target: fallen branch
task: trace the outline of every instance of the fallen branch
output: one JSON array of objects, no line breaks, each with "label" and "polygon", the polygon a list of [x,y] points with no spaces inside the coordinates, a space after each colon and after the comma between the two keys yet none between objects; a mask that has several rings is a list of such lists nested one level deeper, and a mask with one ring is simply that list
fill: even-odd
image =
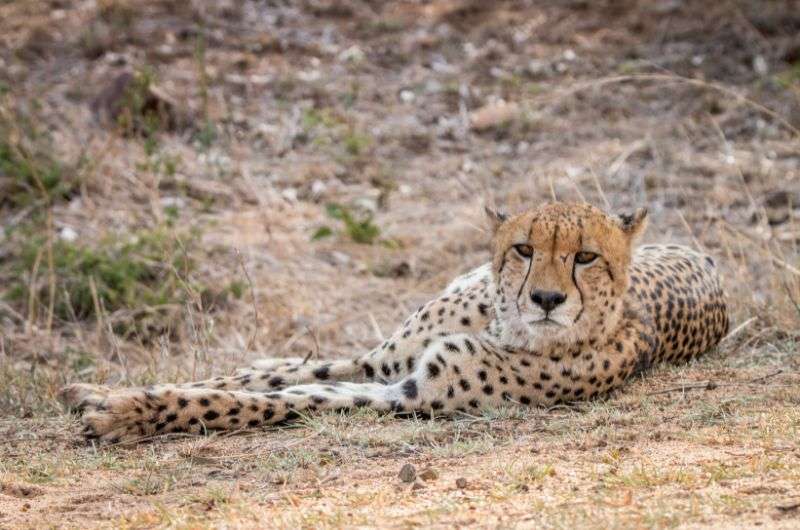
[{"label": "fallen branch", "polygon": [[757,378],[752,379],[742,382],[719,384],[711,380],[700,383],[690,383],[653,392],[647,393],[647,396],[668,394],[674,392],[684,392],[688,390],[713,390],[722,387],[733,387],[758,383],[783,373],[783,370],[776,370],[776,371]]}]

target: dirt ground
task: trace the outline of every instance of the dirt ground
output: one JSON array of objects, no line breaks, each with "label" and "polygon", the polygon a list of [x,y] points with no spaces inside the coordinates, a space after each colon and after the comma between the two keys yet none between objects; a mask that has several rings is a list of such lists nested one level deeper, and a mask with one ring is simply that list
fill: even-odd
[{"label": "dirt ground", "polygon": [[[466,1],[334,1],[0,0],[0,302],[0,528],[512,527],[529,528],[797,528],[800,524],[800,76],[800,5],[795,1]],[[80,439],[78,421],[56,402],[57,391],[64,383],[80,381],[127,385],[188,380],[227,373],[263,356],[342,357],[369,349],[451,278],[489,259],[483,211],[485,203],[516,211],[552,199],[590,202],[618,212],[645,204],[651,215],[647,242],[679,242],[712,253],[722,266],[732,314],[732,332],[716,350],[688,366],[660,366],[608,399],[548,410],[508,408],[452,418],[402,419],[366,412],[309,416],[290,426],[199,438],[169,437],[132,447],[96,448]]]}]

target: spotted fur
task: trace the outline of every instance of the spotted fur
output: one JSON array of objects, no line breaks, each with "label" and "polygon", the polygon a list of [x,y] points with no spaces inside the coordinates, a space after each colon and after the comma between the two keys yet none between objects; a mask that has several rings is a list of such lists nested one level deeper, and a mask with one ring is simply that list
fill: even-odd
[{"label": "spotted fur", "polygon": [[383,411],[438,413],[472,412],[506,403],[543,406],[594,398],[622,385],[632,375],[662,361],[683,362],[714,347],[728,331],[727,309],[713,259],[680,245],[633,247],[645,226],[646,211],[614,217],[588,205],[555,203],[509,218],[490,212],[494,230],[492,262],[454,280],[439,296],[419,308],[387,340],[368,353],[349,360],[264,359],[232,376],[191,383],[124,389],[72,384],[62,392],[67,404],[84,410],[84,436],[106,443],[127,442],[162,433],[241,429],[278,423],[312,411],[369,407]]}]

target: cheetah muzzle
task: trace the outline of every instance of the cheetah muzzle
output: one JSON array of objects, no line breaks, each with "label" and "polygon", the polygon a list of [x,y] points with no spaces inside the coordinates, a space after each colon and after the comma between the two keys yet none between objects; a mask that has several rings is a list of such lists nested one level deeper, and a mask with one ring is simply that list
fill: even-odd
[{"label": "cheetah muzzle", "polygon": [[84,436],[105,443],[130,442],[164,433],[243,429],[282,422],[311,411],[368,407],[383,411],[437,413],[470,412],[507,403],[543,406],[594,398],[620,386],[633,374],[659,361],[682,362],[713,348],[728,331],[727,311],[714,260],[688,248],[673,245],[634,247],[646,224],[646,211],[641,209],[629,215],[613,216],[586,204],[551,203],[510,218],[488,210],[493,232],[491,262],[455,279],[445,290],[410,316],[390,338],[371,351],[349,360],[264,359],[232,376],[197,382],[127,389],[74,385],[63,389],[62,398],[70,406],[83,410]]}]

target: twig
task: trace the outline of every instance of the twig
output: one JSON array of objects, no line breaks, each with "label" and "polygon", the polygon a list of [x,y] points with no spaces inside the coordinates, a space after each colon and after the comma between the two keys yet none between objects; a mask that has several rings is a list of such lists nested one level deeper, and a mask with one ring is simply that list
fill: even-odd
[{"label": "twig", "polygon": [[307,332],[311,335],[314,342],[315,350],[310,350],[304,358],[301,364],[306,364],[308,360],[310,360],[312,356],[319,357],[319,345],[318,338],[315,332],[308,326],[306,327]]},{"label": "twig", "polygon": [[747,385],[765,381],[767,379],[783,373],[783,370],[776,370],[776,371],[757,378],[747,380],[743,382],[729,383],[718,384],[711,380],[700,383],[690,383],[653,392],[647,393],[647,396],[667,394],[674,392],[683,392],[689,390],[699,390],[697,389],[712,390],[722,387],[733,387]]},{"label": "twig", "polygon": [[795,136],[800,136],[800,130],[794,126],[777,112],[724,86],[697,79],[685,77],[675,74],[635,74],[627,75],[611,76],[577,84],[561,93],[548,97],[532,98],[533,103],[550,99],[560,99],[589,89],[603,87],[607,85],[641,81],[660,82],[676,82],[718,92],[743,102],[765,115],[769,116]]},{"label": "twig", "polygon": [[752,317],[747,320],[728,333],[725,337],[722,338],[720,342],[728,340],[737,334],[756,320],[757,320],[757,317]]},{"label": "twig", "polygon": [[250,287],[252,299],[254,320],[255,328],[248,344],[248,350],[252,350],[255,344],[258,331],[260,328],[260,323],[257,306],[256,292],[252,280],[246,267],[241,253],[237,247],[235,251],[240,263],[242,269]]}]

